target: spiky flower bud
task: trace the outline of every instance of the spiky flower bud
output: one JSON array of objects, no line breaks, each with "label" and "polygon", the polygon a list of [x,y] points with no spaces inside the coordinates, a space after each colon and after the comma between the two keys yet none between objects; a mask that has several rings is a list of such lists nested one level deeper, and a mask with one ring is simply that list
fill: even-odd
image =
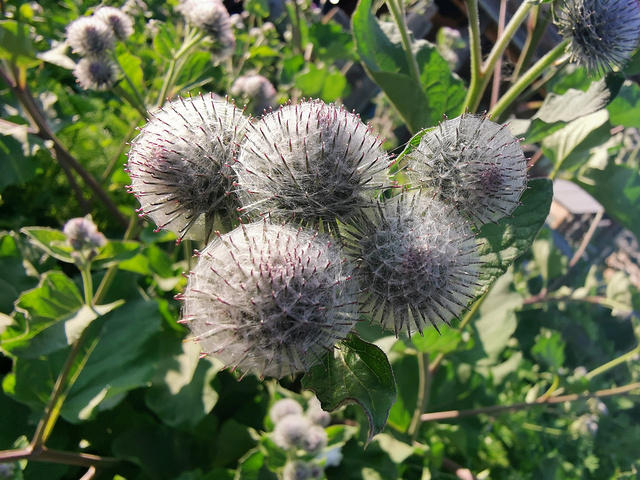
[{"label": "spiky flower bud", "polygon": [[86,57],[79,60],[73,72],[78,84],[85,89],[99,91],[103,91],[112,87],[115,83],[117,76],[117,67],[114,62],[107,57]]},{"label": "spiky flower bud", "polygon": [[237,199],[232,193],[233,173],[229,166],[235,152],[237,140],[243,137],[247,119],[234,105],[210,95],[178,100],[156,113],[132,143],[127,168],[132,181],[129,189],[139,199],[141,206],[139,212],[153,220],[159,228],[176,232],[180,240],[188,234],[193,238],[207,241],[211,233],[216,213],[225,218],[236,219]]},{"label": "spiky flower bud", "polygon": [[301,405],[296,401],[288,398],[284,398],[274,403],[270,410],[269,415],[271,419],[274,424],[278,423],[281,419],[289,415],[303,415],[303,409]]},{"label": "spiky flower bud", "polygon": [[92,56],[96,57],[103,56],[113,49],[115,40],[111,27],[101,20],[92,16],[93,17],[82,17],[69,24],[66,30],[67,43],[71,46],[73,52],[83,56]]},{"label": "spiky flower bud", "polygon": [[567,48],[571,60],[587,68],[590,73],[602,74],[624,65],[640,42],[640,2],[636,0],[565,0],[556,4],[555,15],[555,22],[559,29],[560,34],[570,42]]},{"label": "spiky flower bud", "polygon": [[484,115],[464,114],[454,119],[445,121],[423,135],[417,148],[407,156],[406,173],[412,185],[432,192],[439,200],[453,204],[461,213],[473,219],[476,224],[494,222],[512,213],[519,204],[519,200],[527,184],[527,162],[519,142],[510,132],[507,125],[500,125],[491,121]]},{"label": "spiky flower bud", "polygon": [[134,33],[133,23],[132,19],[120,9],[113,7],[101,7],[94,13],[94,17],[102,21],[110,26],[116,38],[122,41],[127,39]]},{"label": "spiky flower bud", "polygon": [[63,232],[67,237],[67,243],[76,251],[72,254],[76,260],[87,261],[94,257],[98,254],[98,249],[104,246],[107,242],[106,237],[101,233],[93,222],[90,217],[79,217],[68,220],[63,228]]},{"label": "spiky flower bud", "polygon": [[331,421],[331,417],[330,414],[322,409],[320,402],[317,397],[314,396],[309,400],[306,415],[314,424],[324,427],[328,426]]},{"label": "spiky flower bud", "polygon": [[386,187],[389,183],[384,171],[390,164],[389,156],[381,149],[382,140],[372,134],[371,129],[363,124],[357,115],[348,112],[342,107],[316,100],[303,102],[297,105],[286,105],[279,110],[266,115],[248,129],[238,163],[234,166],[238,179],[244,211],[262,213],[289,218],[293,216],[304,224],[314,225],[320,222],[334,223],[352,216],[360,209],[371,205],[371,191]]},{"label": "spiky flower bud", "polygon": [[233,33],[232,26],[229,13],[221,0],[184,0],[178,5],[177,9],[185,18],[189,22],[209,35],[213,43],[211,50],[215,62],[219,62],[229,57],[235,49],[235,37]]},{"label": "spiky flower bud", "polygon": [[203,351],[244,372],[280,378],[287,375],[308,370],[349,333],[357,320],[357,307],[355,303],[356,284],[351,279],[350,265],[342,258],[340,249],[315,232],[295,228],[289,225],[274,225],[265,221],[239,227],[230,233],[220,236],[201,252],[195,269],[189,275],[186,291],[180,298],[184,301],[182,321],[188,324],[195,340],[201,344]]},{"label": "spiky flower bud", "polygon": [[261,115],[264,111],[276,106],[276,90],[266,77],[256,74],[239,76],[233,83],[229,92],[237,100],[241,100],[246,103],[250,112],[255,115]]},{"label": "spiky flower bud", "polygon": [[363,309],[371,312],[373,320],[394,330],[395,334],[418,332],[422,333],[425,325],[449,324],[451,319],[459,315],[473,296],[479,272],[480,262],[474,237],[468,225],[453,208],[421,194],[407,195],[403,194],[381,205],[374,220],[363,218],[356,224],[347,236],[347,253],[356,260],[357,266],[354,270],[354,275],[366,289],[363,301]]}]

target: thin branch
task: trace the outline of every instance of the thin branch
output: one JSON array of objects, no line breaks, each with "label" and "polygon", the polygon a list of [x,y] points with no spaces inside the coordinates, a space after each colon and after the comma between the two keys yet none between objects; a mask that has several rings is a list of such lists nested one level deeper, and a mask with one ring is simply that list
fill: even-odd
[{"label": "thin branch", "polygon": [[89,454],[49,449],[43,446],[36,449],[29,447],[23,449],[4,451],[0,451],[0,462],[8,462],[22,460],[64,464],[88,467],[96,467],[111,468],[121,463],[121,460],[113,457],[108,457]]},{"label": "thin branch", "polygon": [[[492,94],[491,92],[490,106],[493,107],[497,101],[500,92],[501,76],[503,55],[500,55],[497,60],[494,67],[493,75]],[[497,33],[497,37],[500,38],[503,34],[505,26],[506,8],[506,0],[501,0],[500,4],[498,28]]]},{"label": "thin branch", "polygon": [[583,394],[574,394],[552,397],[535,402],[523,402],[506,405],[498,405],[473,409],[463,410],[456,410],[437,412],[424,414],[420,417],[423,422],[432,421],[448,420],[479,415],[480,414],[499,414],[527,409],[532,407],[584,400],[591,398],[599,398],[623,394],[627,394],[635,390],[640,390],[640,382],[636,382],[625,386],[602,390],[591,393]]},{"label": "thin branch", "polygon": [[580,246],[571,259],[569,263],[569,268],[573,268],[578,261],[579,261],[587,247],[592,237],[604,214],[604,210],[597,211],[597,213],[584,237],[581,242]]},{"label": "thin branch", "polygon": [[449,471],[453,472],[459,479],[464,480],[479,480],[469,469],[465,468],[453,461],[443,456],[442,461],[442,467]]}]

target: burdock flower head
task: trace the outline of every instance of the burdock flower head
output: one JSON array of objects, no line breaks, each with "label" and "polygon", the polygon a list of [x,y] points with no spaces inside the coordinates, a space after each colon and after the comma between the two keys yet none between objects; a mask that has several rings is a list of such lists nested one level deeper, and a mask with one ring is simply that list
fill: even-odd
[{"label": "burdock flower head", "polygon": [[602,74],[624,65],[638,45],[640,40],[640,2],[636,0],[564,0],[559,2],[555,10],[555,22],[559,29],[560,34],[569,41],[567,49],[570,55],[570,59],[586,67],[590,73]]},{"label": "burdock flower head", "polygon": [[452,120],[446,120],[423,135],[417,148],[407,156],[406,173],[412,186],[431,191],[440,201],[452,203],[462,213],[480,224],[494,222],[512,213],[519,204],[519,200],[527,184],[527,162],[519,142],[510,132],[507,125],[500,125],[491,121],[484,115],[465,114]]},{"label": "burdock flower head", "polygon": [[63,227],[63,232],[67,237],[67,243],[75,250],[71,254],[75,261],[81,263],[89,262],[98,254],[98,250],[107,243],[106,237],[101,233],[93,222],[90,216],[70,219]]},{"label": "burdock flower head", "polygon": [[112,28],[103,21],[93,16],[91,17],[82,17],[69,24],[66,30],[67,42],[71,47],[74,53],[84,56],[105,56],[114,46],[115,40]]},{"label": "burdock flower head", "polygon": [[106,90],[113,86],[116,80],[117,74],[117,68],[114,62],[107,57],[85,57],[80,60],[73,71],[79,85],[85,89],[100,91]]},{"label": "burdock flower head", "polygon": [[381,205],[374,219],[360,218],[347,237],[347,253],[358,263],[353,275],[364,288],[363,309],[371,312],[372,320],[394,330],[395,334],[416,332],[422,333],[426,325],[449,324],[451,319],[459,315],[473,296],[478,278],[480,263],[475,239],[468,225],[452,207],[419,193],[399,195]]},{"label": "burdock flower head", "polygon": [[127,168],[132,182],[129,188],[141,203],[140,213],[152,219],[160,229],[165,229],[175,232],[180,240],[187,234],[196,239],[208,240],[216,214],[229,221],[236,218],[237,201],[231,192],[233,181],[233,173],[229,166],[235,151],[237,140],[243,137],[247,119],[234,105],[210,95],[178,100],[156,113],[132,143]]},{"label": "burdock flower head", "polygon": [[239,76],[233,83],[230,89],[229,93],[238,100],[245,101],[250,112],[255,115],[261,115],[266,110],[276,106],[276,97],[277,93],[274,87],[266,77],[257,74]]},{"label": "burdock flower head", "polygon": [[101,7],[94,13],[94,17],[102,21],[112,28],[112,30],[117,39],[122,41],[127,39],[134,33],[133,23],[132,19],[120,9],[113,7]]},{"label": "burdock flower head", "polygon": [[184,0],[178,5],[177,10],[192,24],[203,31],[209,36],[213,43],[211,50],[215,62],[219,62],[229,57],[233,52],[236,45],[229,13],[221,0]]},{"label": "burdock flower head", "polygon": [[216,357],[226,364],[243,372],[280,378],[287,375],[308,370],[349,333],[357,320],[357,306],[355,302],[356,283],[352,280],[349,264],[342,258],[340,249],[315,232],[296,228],[287,224],[277,225],[262,221],[238,227],[229,234],[220,236],[201,252],[196,267],[189,275],[186,292],[178,298],[184,301],[182,322],[188,324],[195,341],[199,342],[205,353]]},{"label": "burdock flower head", "polygon": [[262,214],[269,212],[275,216],[292,217],[304,224],[313,225],[320,223],[334,224],[353,215],[360,209],[372,205],[373,190],[384,188],[390,184],[384,170],[390,165],[389,156],[381,149],[382,140],[372,134],[371,129],[362,123],[358,116],[338,106],[318,101],[304,101],[297,105],[286,105],[279,110],[266,115],[248,129],[238,163],[234,166],[238,179],[242,210]]}]

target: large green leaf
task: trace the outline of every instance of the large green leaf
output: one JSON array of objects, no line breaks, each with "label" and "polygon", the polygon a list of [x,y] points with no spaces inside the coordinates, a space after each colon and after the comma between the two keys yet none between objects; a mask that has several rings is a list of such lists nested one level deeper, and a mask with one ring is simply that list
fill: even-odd
[{"label": "large green leaf", "polygon": [[528,190],[522,195],[520,206],[513,212],[513,216],[504,218],[497,224],[485,224],[477,238],[480,244],[478,250],[481,258],[484,263],[480,276],[481,292],[485,292],[492,283],[505,272],[512,262],[530,248],[537,234],[544,224],[550,209],[553,193],[553,186],[549,179],[531,179]]},{"label": "large green leaf", "polygon": [[[38,282],[37,278],[30,276],[27,272],[17,240],[13,233],[0,234],[0,271],[3,273],[0,276],[0,312],[10,314],[13,309],[13,304],[18,298],[23,291],[33,288]],[[3,331],[0,328],[0,339]]]},{"label": "large green leaf", "polygon": [[445,115],[456,116],[462,112],[465,90],[461,80],[452,74],[447,63],[436,51],[435,47],[424,41],[414,41],[413,49],[418,65],[420,77],[419,82],[411,76],[406,57],[402,47],[399,33],[395,24],[379,22],[372,12],[372,0],[360,0],[352,19],[352,29],[357,51],[369,75],[384,92],[403,118],[411,132],[417,132],[423,128],[434,125]]},{"label": "large green leaf", "polygon": [[341,347],[325,357],[324,361],[310,370],[309,374],[304,377],[302,383],[304,388],[314,391],[326,411],[332,411],[347,403],[357,403],[363,408],[369,420],[370,427],[368,441],[384,429],[391,408],[397,397],[396,382],[387,358],[381,349],[354,336],[350,337],[342,342]]},{"label": "large green leaf", "polygon": [[30,26],[13,20],[2,20],[0,23],[0,58],[9,60],[21,68],[27,68],[32,67],[41,63],[37,56],[31,40]]},{"label": "large green leaf", "polygon": [[71,255],[73,248],[67,242],[67,237],[62,231],[46,227],[24,227],[19,231],[28,237],[31,243],[45,252],[49,255],[57,259],[67,263],[75,263],[74,259]]},{"label": "large green leaf", "polygon": [[640,128],[640,87],[636,82],[626,81],[623,85],[618,95],[608,107],[610,115],[610,120],[613,125],[622,125],[626,127]]},{"label": "large green leaf", "polygon": [[[3,158],[0,164],[0,192],[10,185],[22,185],[36,178],[39,165],[35,157],[24,155],[25,145],[12,137],[3,135],[0,139],[0,153]],[[32,142],[31,135],[24,134],[25,142]]]}]

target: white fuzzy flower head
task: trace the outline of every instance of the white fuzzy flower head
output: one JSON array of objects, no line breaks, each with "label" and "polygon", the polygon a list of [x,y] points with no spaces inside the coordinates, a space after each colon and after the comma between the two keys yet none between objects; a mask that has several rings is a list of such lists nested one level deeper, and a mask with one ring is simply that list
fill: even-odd
[{"label": "white fuzzy flower head", "polygon": [[314,396],[309,400],[306,414],[309,419],[315,424],[324,427],[328,426],[331,422],[331,418],[330,414],[322,409],[321,404],[317,397]]},{"label": "white fuzzy flower head", "polygon": [[301,405],[296,401],[288,398],[284,398],[274,403],[270,410],[269,415],[271,419],[274,424],[278,423],[281,419],[289,415],[303,415],[303,409]]},{"label": "white fuzzy flower head", "polygon": [[256,74],[239,76],[233,83],[229,92],[237,101],[241,100],[246,103],[250,112],[255,115],[260,115],[266,111],[276,106],[276,97],[277,93],[274,87],[265,76]]},{"label": "white fuzzy flower head", "polygon": [[63,228],[63,233],[67,236],[67,240],[73,249],[78,251],[86,249],[96,249],[105,245],[107,241],[105,237],[98,229],[91,219],[86,217],[78,217],[67,221]]},{"label": "white fuzzy flower head", "polygon": [[291,461],[286,464],[283,470],[282,477],[283,480],[310,480],[314,478],[313,471],[311,465],[306,462],[299,460],[294,460],[296,461]]},{"label": "white fuzzy flower head", "polygon": [[394,330],[397,336],[401,331],[410,335],[417,330],[421,335],[426,325],[448,324],[464,310],[476,289],[480,263],[475,239],[468,225],[453,208],[424,195],[415,194],[398,196],[381,205],[374,221],[364,218],[351,231],[347,239],[347,252],[358,263],[353,273],[365,290],[363,309],[371,313],[372,320]]},{"label": "white fuzzy flower head", "polygon": [[120,9],[112,7],[101,7],[94,13],[94,17],[106,23],[112,30],[116,38],[122,41],[127,39],[134,33],[133,23],[132,19]]},{"label": "white fuzzy flower head", "polygon": [[109,89],[115,84],[118,70],[116,65],[113,61],[106,57],[86,57],[79,60],[73,72],[78,84],[83,88],[87,90],[103,91]]},{"label": "white fuzzy flower head", "polygon": [[303,102],[297,105],[286,105],[279,110],[266,115],[248,129],[238,163],[233,167],[237,172],[242,208],[246,212],[268,213],[289,219],[293,217],[306,226],[325,222],[330,225],[354,215],[360,209],[372,205],[372,191],[390,185],[385,171],[391,162],[381,147],[382,140],[372,134],[371,129],[362,123],[358,116],[341,107],[317,100]]},{"label": "white fuzzy flower head", "polygon": [[312,425],[308,419],[302,415],[288,415],[281,419],[275,426],[272,434],[274,443],[284,450],[296,449],[301,448],[307,437],[308,432]]},{"label": "white fuzzy flower head", "polygon": [[69,24],[66,30],[66,38],[74,53],[84,56],[103,56],[113,49],[115,40],[111,27],[98,18],[92,17],[82,17]]},{"label": "white fuzzy flower head", "polygon": [[323,427],[314,424],[309,427],[304,438],[301,443],[301,447],[309,454],[316,454],[318,453],[327,446],[328,438],[327,433]]},{"label": "white fuzzy flower head", "polygon": [[412,185],[430,191],[441,201],[453,204],[462,214],[471,218],[477,225],[496,221],[512,213],[519,204],[519,200],[527,184],[527,162],[519,142],[510,132],[507,125],[500,125],[491,121],[484,115],[464,114],[454,119],[447,120],[423,135],[417,148],[407,156],[406,173]]},{"label": "white fuzzy flower head", "polygon": [[287,375],[305,371],[321,361],[322,357],[349,333],[357,320],[357,307],[355,300],[356,283],[351,280],[351,268],[341,255],[340,249],[315,232],[263,221],[239,227],[228,234],[220,236],[201,252],[195,269],[189,274],[186,292],[179,298],[184,300],[182,322],[189,325],[195,341],[200,343],[205,353],[216,357],[227,365],[247,373],[280,378]]},{"label": "white fuzzy flower head", "polygon": [[209,35],[213,43],[211,50],[215,62],[219,62],[227,58],[233,54],[236,45],[229,13],[221,0],[184,0],[178,5],[177,9],[185,18],[189,22]]},{"label": "white fuzzy flower head", "polygon": [[140,213],[154,221],[159,229],[165,229],[175,232],[181,241],[187,234],[194,239],[208,241],[215,216],[231,221],[236,218],[237,200],[234,194],[230,193],[233,187],[233,173],[228,165],[232,162],[238,139],[242,137],[248,119],[234,105],[210,95],[175,101],[155,114],[132,143],[127,168],[132,182],[129,188],[141,203]]},{"label": "white fuzzy flower head", "polygon": [[585,67],[591,74],[602,74],[624,65],[640,42],[640,2],[636,0],[566,0],[559,2],[555,11],[555,21],[561,35],[570,41],[567,48],[571,60]]}]

